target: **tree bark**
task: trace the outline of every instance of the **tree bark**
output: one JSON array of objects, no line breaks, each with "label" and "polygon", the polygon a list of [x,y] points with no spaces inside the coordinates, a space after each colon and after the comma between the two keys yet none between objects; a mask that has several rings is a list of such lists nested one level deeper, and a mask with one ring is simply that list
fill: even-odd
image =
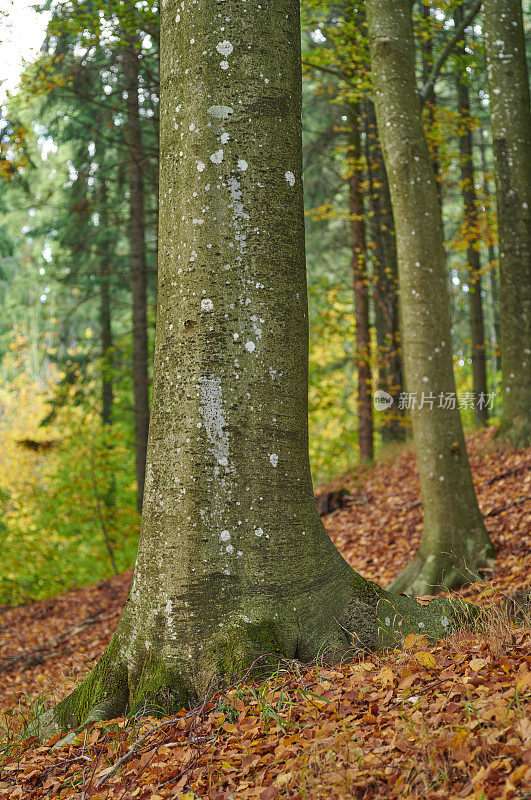
[{"label": "tree bark", "polygon": [[377,118],[390,186],[397,237],[403,355],[407,390],[415,400],[411,412],[424,508],[424,528],[421,544],[412,562],[392,585],[392,589],[419,594],[436,591],[442,586],[453,587],[467,582],[478,570],[490,565],[493,549],[479,511],[470,472],[458,408],[439,407],[440,397],[456,396],[452,365],[451,338],[441,219],[433,171],[420,116],[420,105],[415,86],[413,33],[410,0],[371,0],[366,4]]},{"label": "tree bark", "polygon": [[134,40],[130,38],[123,54],[124,81],[127,97],[126,136],[128,151],[129,217],[130,281],[132,296],[133,360],[133,378],[136,470],[137,488],[137,510],[141,514],[144,489],[149,420],[149,385],[148,362],[147,313],[147,271],[144,208],[144,180],[143,171],[144,155],[140,123],[139,102],[138,58]]},{"label": "tree bark", "polygon": [[363,197],[362,193],[363,171],[361,163],[361,147],[359,107],[350,107],[349,160],[349,202],[352,256],[351,264],[352,268],[355,305],[356,335],[356,365],[358,380],[358,441],[361,460],[367,462],[374,458],[373,431],[371,356],[369,317],[369,294],[366,253]]},{"label": "tree bark", "polygon": [[485,39],[495,171],[498,219],[500,278],[503,409],[498,435],[516,446],[527,446],[531,441],[531,163],[529,156],[531,149],[531,112],[521,5],[520,0],[489,0],[485,5]]},{"label": "tree bark", "polygon": [[402,410],[398,406],[398,399],[403,390],[398,307],[398,279],[395,232],[387,176],[379,143],[374,104],[369,99],[365,103],[365,154],[367,165],[367,176],[375,246],[374,287],[374,303],[378,356],[379,389],[393,397],[393,404],[383,411],[383,423],[380,428],[383,443],[402,441],[405,437],[405,428]]},{"label": "tree bark", "polygon": [[80,687],[38,722],[40,735],[140,708],[168,710],[195,703],[217,684],[262,659],[261,664],[281,659],[347,658],[359,650],[388,645],[412,631],[439,637],[458,623],[451,602],[441,599],[421,607],[413,599],[388,593],[355,573],[335,549],[321,523],[313,494],[308,455],[307,410],[307,367],[308,333],[302,185],[301,94],[299,4],[294,0],[274,0],[264,9],[227,0],[221,22],[215,6],[182,6],[174,0],[162,4],[161,36],[162,52],[159,288],[153,396],[141,538],[130,595],[117,630],[103,658]]},{"label": "tree bark", "polygon": [[[485,426],[488,421],[486,361],[485,354],[485,339],[483,315],[480,250],[473,156],[470,104],[468,88],[461,75],[457,74],[456,81],[458,112],[460,116],[459,140],[462,195],[467,238],[468,297],[471,335],[471,348],[475,422],[479,425]],[[464,15],[462,6],[457,6],[453,13],[455,28],[462,24]],[[465,33],[456,47],[457,56],[465,56]]]}]

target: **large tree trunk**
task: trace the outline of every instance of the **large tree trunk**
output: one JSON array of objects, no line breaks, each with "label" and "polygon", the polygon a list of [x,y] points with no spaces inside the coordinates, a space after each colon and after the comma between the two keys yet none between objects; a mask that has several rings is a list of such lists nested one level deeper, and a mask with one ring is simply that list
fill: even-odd
[{"label": "large tree trunk", "polygon": [[134,41],[130,40],[123,54],[124,81],[127,97],[126,135],[129,157],[128,161],[129,205],[130,280],[132,296],[133,364],[135,444],[137,490],[137,511],[141,513],[143,500],[149,420],[149,389],[147,323],[147,272],[144,211],[144,182],[143,173],[144,155],[140,125],[139,104],[138,56],[134,46]]},{"label": "large tree trunk", "polygon": [[361,162],[361,140],[359,128],[359,106],[350,109],[349,157],[349,204],[352,252],[352,267],[355,307],[356,333],[356,363],[358,382],[358,441],[361,460],[367,462],[374,458],[373,432],[371,354],[369,316],[369,297],[365,237],[364,212],[362,191],[363,173]]},{"label": "large tree trunk", "polygon": [[498,435],[517,446],[525,446],[531,443],[531,162],[529,156],[531,149],[531,112],[521,5],[520,0],[489,0],[485,5],[485,37],[495,169],[499,240],[503,410]]},{"label": "large tree trunk", "polygon": [[414,630],[437,636],[451,628],[453,615],[448,601],[436,600],[424,608],[410,598],[391,594],[355,574],[333,546],[321,523],[313,495],[308,455],[307,412],[307,361],[308,335],[302,190],[301,99],[299,4],[294,0],[276,0],[264,9],[227,0],[221,26],[216,6],[188,6],[169,0],[162,7],[160,267],[154,381],[142,530],[136,567],[127,605],[108,650],[83,684],[42,721],[41,734],[140,707],[178,708],[196,701],[218,682],[253,664],[256,659],[346,657],[360,648],[372,649]]},{"label": "large tree trunk", "polygon": [[[462,194],[468,246],[466,253],[469,277],[468,281],[469,291],[468,295],[471,339],[472,370],[475,420],[478,425],[486,425],[488,421],[486,364],[485,351],[485,338],[483,316],[481,270],[479,243],[479,237],[473,156],[470,105],[468,88],[460,74],[456,80],[458,111],[460,118],[460,130],[459,141]],[[456,29],[463,21],[463,6],[457,6],[453,14]],[[457,56],[465,56],[465,34],[456,47]]]},{"label": "large tree trunk", "polygon": [[407,391],[416,399],[411,410],[424,508],[424,528],[421,544],[412,562],[393,584],[392,588],[419,594],[436,591],[440,586],[453,587],[461,585],[480,569],[489,565],[493,550],[478,507],[470,472],[458,408],[439,408],[439,398],[455,391],[441,218],[432,166],[421,121],[419,99],[415,88],[413,35],[410,0],[371,0],[366,4],[377,118],[390,186],[397,237],[403,353]]}]

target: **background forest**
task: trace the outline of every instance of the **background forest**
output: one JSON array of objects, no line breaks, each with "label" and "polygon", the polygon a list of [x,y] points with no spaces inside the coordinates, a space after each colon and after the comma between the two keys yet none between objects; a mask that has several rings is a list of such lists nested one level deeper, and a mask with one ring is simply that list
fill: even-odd
[{"label": "background forest", "polygon": [[[0,576],[0,606],[40,599],[117,574],[134,564],[144,477],[156,300],[158,147],[158,9],[154,2],[46,0],[39,7],[51,15],[41,56],[25,68],[19,90],[9,96],[2,111],[0,126],[0,533],[4,563]],[[363,3],[304,0],[302,8],[304,179],[310,324],[310,455],[315,485],[320,486],[359,462],[387,456],[409,436],[407,392],[402,377],[394,223],[373,106]],[[452,347],[459,404],[465,429],[498,422],[501,407],[499,271],[492,143],[480,3],[414,2],[417,79],[442,213],[452,325]],[[386,391],[395,400],[389,409],[373,402],[375,391]],[[524,2],[524,25],[529,27],[529,3]]]}]

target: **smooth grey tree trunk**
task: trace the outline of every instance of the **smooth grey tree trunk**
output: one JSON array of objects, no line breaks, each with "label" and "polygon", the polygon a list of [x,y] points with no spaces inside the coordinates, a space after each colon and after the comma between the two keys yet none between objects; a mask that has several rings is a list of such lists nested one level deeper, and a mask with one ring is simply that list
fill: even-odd
[{"label": "smooth grey tree trunk", "polygon": [[410,0],[368,0],[367,15],[377,119],[390,186],[397,237],[403,354],[406,388],[415,400],[410,410],[417,453],[424,511],[424,526],[421,544],[413,560],[392,585],[392,589],[419,594],[461,585],[492,563],[493,549],[478,507],[470,472],[459,411],[445,403],[448,395],[455,397],[455,384],[452,366],[451,337],[440,209],[431,162],[421,121],[419,99],[415,86],[413,33]]},{"label": "smooth grey tree trunk", "polygon": [[309,661],[320,655],[330,659],[389,644],[411,631],[441,636],[457,622],[449,601],[437,600],[425,607],[406,597],[389,593],[356,574],[333,546],[321,523],[313,494],[308,455],[307,410],[308,317],[306,289],[302,184],[301,95],[299,6],[297,0],[274,0],[265,8],[227,0],[221,16],[215,6],[166,1],[162,4],[160,225],[159,276],[154,381],[141,538],[130,595],[114,637],[102,659],[80,687],[41,721],[40,735],[140,708],[180,708],[201,699],[211,688],[262,658],[262,663],[285,658]]},{"label": "smooth grey tree trunk", "polygon": [[485,42],[495,169],[499,243],[503,410],[498,435],[516,446],[525,446],[531,443],[531,154],[531,111],[521,4],[520,0],[486,0],[485,5]]}]

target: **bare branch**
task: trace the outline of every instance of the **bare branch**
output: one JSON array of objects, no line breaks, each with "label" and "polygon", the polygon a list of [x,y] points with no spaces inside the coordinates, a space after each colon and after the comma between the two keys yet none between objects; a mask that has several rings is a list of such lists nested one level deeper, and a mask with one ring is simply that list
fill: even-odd
[{"label": "bare branch", "polygon": [[429,77],[419,93],[421,105],[425,102],[444,64],[465,30],[471,23],[480,10],[482,4],[481,0],[479,0],[473,6],[460,25],[455,30],[453,35],[446,44],[433,66]]}]

